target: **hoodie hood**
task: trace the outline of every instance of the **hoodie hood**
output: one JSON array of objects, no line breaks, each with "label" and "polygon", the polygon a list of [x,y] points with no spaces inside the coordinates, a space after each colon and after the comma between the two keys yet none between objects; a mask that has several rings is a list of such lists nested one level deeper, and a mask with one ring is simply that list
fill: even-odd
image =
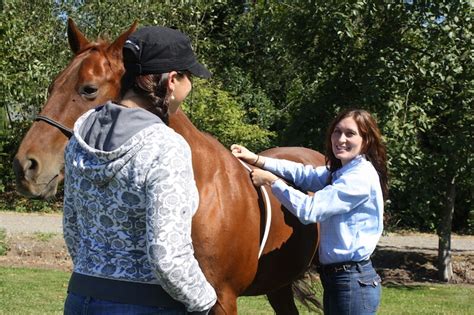
[{"label": "hoodie hood", "polygon": [[123,167],[137,152],[144,144],[146,139],[153,131],[153,127],[157,124],[164,124],[160,118],[145,110],[140,108],[128,108],[109,102],[95,109],[90,110],[81,116],[74,125],[74,135],[71,139],[71,144],[73,147],[72,162],[70,165],[79,169],[84,176],[97,183],[107,182],[119,172]]}]

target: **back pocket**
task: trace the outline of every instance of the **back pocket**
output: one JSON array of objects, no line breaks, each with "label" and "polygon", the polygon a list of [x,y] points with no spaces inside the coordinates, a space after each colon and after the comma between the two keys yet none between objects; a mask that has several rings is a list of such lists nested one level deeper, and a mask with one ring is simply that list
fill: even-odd
[{"label": "back pocket", "polygon": [[369,312],[375,313],[376,312],[380,302],[381,290],[381,279],[379,275],[375,274],[368,277],[363,277],[358,280],[360,287],[364,309]]}]

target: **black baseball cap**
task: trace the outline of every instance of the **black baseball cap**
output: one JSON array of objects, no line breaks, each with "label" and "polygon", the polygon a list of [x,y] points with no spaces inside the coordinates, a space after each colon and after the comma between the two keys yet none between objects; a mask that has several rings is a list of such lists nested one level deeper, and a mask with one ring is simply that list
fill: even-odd
[{"label": "black baseball cap", "polygon": [[124,45],[123,52],[124,64],[127,72],[137,75],[166,73],[172,71],[188,71],[195,76],[203,78],[210,78],[211,74],[203,65],[199,63],[193,51],[189,37],[177,30],[160,26],[147,26],[139,29],[130,35]]}]

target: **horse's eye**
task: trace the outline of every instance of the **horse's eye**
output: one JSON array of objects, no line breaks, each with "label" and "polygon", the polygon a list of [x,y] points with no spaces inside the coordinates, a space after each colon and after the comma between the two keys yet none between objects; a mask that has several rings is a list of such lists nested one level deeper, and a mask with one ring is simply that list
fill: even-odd
[{"label": "horse's eye", "polygon": [[96,97],[98,92],[98,88],[96,86],[92,85],[86,85],[81,87],[80,94],[86,98],[91,99],[95,98]]}]

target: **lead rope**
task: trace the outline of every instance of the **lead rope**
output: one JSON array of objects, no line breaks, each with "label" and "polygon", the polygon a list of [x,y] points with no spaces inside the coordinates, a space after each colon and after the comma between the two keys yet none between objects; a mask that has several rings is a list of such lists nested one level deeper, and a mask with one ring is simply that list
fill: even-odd
[{"label": "lead rope", "polygon": [[[268,238],[271,222],[271,205],[270,201],[269,196],[264,186],[260,186],[260,188],[264,197],[264,201],[266,213],[265,228],[263,238],[260,247],[258,257],[259,260],[261,256],[266,243]],[[252,171],[248,165],[243,162],[239,159],[238,159],[241,164],[250,172]]]}]

